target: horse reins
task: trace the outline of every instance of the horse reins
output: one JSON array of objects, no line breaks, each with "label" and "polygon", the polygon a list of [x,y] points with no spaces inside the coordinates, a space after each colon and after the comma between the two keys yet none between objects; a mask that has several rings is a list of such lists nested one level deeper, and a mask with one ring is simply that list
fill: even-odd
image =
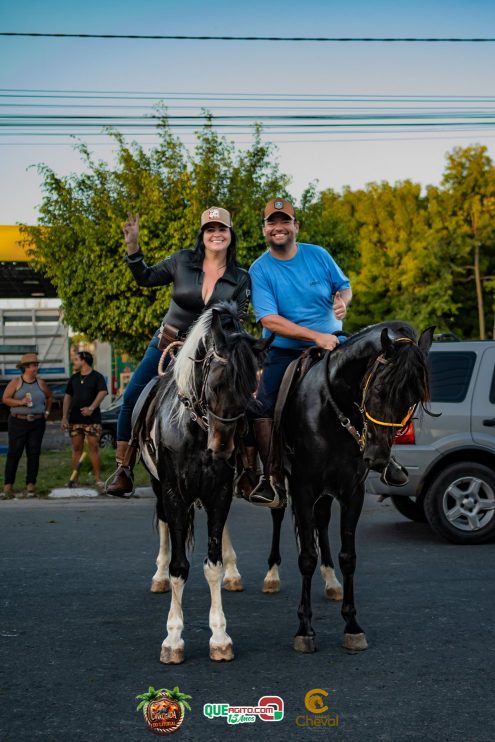
[{"label": "horse reins", "polygon": [[221,356],[212,348],[207,353],[205,357],[201,359],[193,359],[195,363],[203,363],[203,377],[200,394],[199,398],[192,400],[178,392],[179,399],[189,412],[191,419],[195,422],[207,433],[209,428],[208,415],[223,423],[231,423],[236,422],[245,416],[245,411],[234,417],[226,418],[219,416],[210,409],[206,402],[206,389],[211,363],[213,359],[224,365],[228,363],[227,359]]},{"label": "horse reins", "polygon": [[[340,423],[349,433],[354,439],[358,445],[361,452],[364,451],[368,426],[368,420],[373,423],[385,427],[392,427],[402,429],[407,425],[415,411],[417,404],[410,407],[402,421],[398,423],[382,421],[372,417],[366,408],[366,398],[371,383],[380,365],[388,365],[391,361],[387,361],[384,355],[380,354],[376,359],[364,383],[361,401],[361,405],[356,405],[361,413],[363,425],[361,434],[359,434],[356,428],[352,424],[349,418],[343,414],[333,398],[330,389],[329,379],[330,361],[331,354],[328,352],[327,369],[327,391],[330,404],[336,415]],[[400,337],[393,341],[394,343],[406,343],[415,344],[415,341],[410,338],[404,337]]]}]

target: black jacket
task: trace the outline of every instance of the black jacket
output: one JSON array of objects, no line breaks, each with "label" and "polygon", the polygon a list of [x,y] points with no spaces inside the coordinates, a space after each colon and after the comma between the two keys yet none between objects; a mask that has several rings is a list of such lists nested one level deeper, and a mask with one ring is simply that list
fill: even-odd
[{"label": "black jacket", "polygon": [[247,310],[250,294],[250,280],[248,272],[242,268],[228,266],[223,276],[216,282],[213,293],[205,306],[202,296],[203,272],[201,264],[194,255],[193,250],[184,249],[172,255],[154,266],[149,266],[145,263],[143,253],[139,251],[131,255],[126,255],[125,259],[131,270],[135,279],[140,286],[146,287],[161,286],[173,283],[172,296],[169,308],[162,322],[172,325],[184,333],[206,308],[221,300],[236,300],[240,310]]}]

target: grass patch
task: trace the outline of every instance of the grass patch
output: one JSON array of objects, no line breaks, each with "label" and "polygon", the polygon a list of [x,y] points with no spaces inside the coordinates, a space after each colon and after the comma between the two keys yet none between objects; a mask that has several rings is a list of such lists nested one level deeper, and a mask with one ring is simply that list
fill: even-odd
[{"label": "grass patch", "polygon": [[[42,451],[40,459],[40,467],[36,487],[38,495],[46,496],[52,489],[66,486],[71,473],[71,449],[67,448],[60,451]],[[116,468],[114,449],[100,449],[100,454],[102,469],[102,480],[106,480]],[[80,468],[78,481],[80,486],[95,487],[95,481],[88,455]],[[24,454],[18,468],[14,489],[14,493],[23,490],[25,486],[26,466],[26,458]],[[135,486],[149,486],[150,482],[149,475],[140,462],[135,468]],[[1,475],[0,481],[3,490],[5,463],[6,455],[0,455],[0,462]]]}]

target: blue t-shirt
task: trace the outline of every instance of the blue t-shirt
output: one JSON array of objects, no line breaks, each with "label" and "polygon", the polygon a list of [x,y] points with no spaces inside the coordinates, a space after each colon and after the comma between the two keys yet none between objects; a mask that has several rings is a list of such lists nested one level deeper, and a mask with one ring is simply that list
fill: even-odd
[{"label": "blue t-shirt", "polygon": [[[273,257],[269,251],[260,256],[252,265],[249,271],[252,283],[252,300],[257,322],[261,321],[265,316],[275,314],[295,323],[319,332],[331,333],[342,329],[342,322],[336,319],[333,312],[333,295],[339,290],[350,288],[349,280],[326,250],[320,246],[302,243],[297,243],[298,250],[295,256],[287,261]],[[280,348],[302,348],[312,345],[310,341],[291,339],[276,335],[273,345]],[[270,335],[269,330],[263,329],[263,336]]]}]

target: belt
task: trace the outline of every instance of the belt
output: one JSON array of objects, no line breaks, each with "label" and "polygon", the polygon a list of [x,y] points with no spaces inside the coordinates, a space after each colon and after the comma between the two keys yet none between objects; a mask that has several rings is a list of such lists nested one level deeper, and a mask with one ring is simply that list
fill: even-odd
[{"label": "belt", "polygon": [[40,419],[45,417],[44,414],[29,414],[27,415],[17,414],[10,412],[11,416],[17,419],[32,421]]}]

